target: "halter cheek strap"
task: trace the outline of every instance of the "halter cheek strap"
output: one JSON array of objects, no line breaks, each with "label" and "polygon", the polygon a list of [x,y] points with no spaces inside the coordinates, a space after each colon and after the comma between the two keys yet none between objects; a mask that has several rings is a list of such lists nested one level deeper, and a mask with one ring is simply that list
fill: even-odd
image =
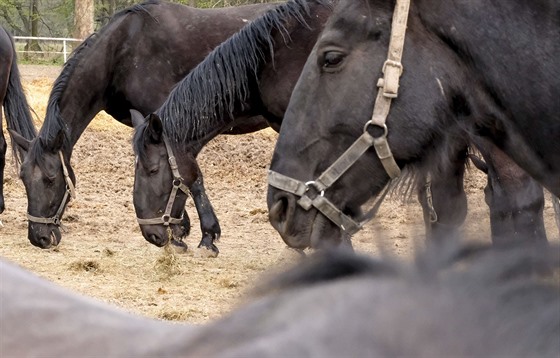
[{"label": "halter cheek strap", "polygon": [[[385,170],[391,179],[398,177],[402,173],[395,160],[387,140],[388,131],[386,123],[390,108],[392,99],[397,97],[400,77],[403,71],[401,61],[404,44],[410,0],[397,0],[393,16],[391,35],[387,59],[384,64],[382,71],[384,75],[377,83],[378,90],[371,119],[366,123],[362,134],[333,164],[314,181],[303,182],[273,171],[269,171],[268,179],[269,185],[300,197],[298,203],[305,211],[314,207],[344,231],[351,235],[358,231],[366,221],[374,217],[390,186],[386,188],[372,209],[364,216],[364,220],[358,223],[345,214],[332,203],[324,197],[324,191],[337,181],[369,148],[373,147]],[[367,130],[369,126],[376,126],[382,128],[382,134],[378,137],[372,136]],[[313,197],[310,191],[311,186],[320,194]]]},{"label": "halter cheek strap", "polygon": [[62,200],[54,216],[48,218],[42,217],[37,217],[27,213],[27,219],[32,222],[44,224],[53,224],[57,226],[62,226],[61,221],[62,214],[66,206],[69,196],[71,199],[75,199],[75,188],[68,171],[62,151],[58,151],[61,162],[64,177],[66,184],[66,190]]},{"label": "halter cheek strap", "polygon": [[167,227],[171,224],[180,224],[183,219],[183,215],[179,218],[173,218],[171,215],[172,208],[178,191],[180,190],[187,195],[191,194],[189,188],[184,184],[184,180],[179,173],[177,162],[170,145],[166,137],[163,138],[168,156],[168,160],[173,177],[173,186],[164,213],[161,217],[147,219],[137,218],[137,222],[141,225],[153,225],[162,224]]}]

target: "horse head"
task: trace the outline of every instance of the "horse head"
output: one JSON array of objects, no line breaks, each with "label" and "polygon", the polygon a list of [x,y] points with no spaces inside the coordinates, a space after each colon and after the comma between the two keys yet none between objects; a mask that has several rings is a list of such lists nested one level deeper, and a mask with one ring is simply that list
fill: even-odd
[{"label": "horse head", "polygon": [[140,227],[145,240],[159,247],[169,244],[171,237],[175,242],[182,243],[183,238],[189,234],[190,228],[190,221],[184,209],[189,192],[188,188],[196,179],[198,168],[193,167],[194,157],[186,161],[184,155],[175,156],[176,151],[169,140],[164,136],[162,122],[158,115],[150,114],[145,118],[137,110],[130,110],[135,133],[133,143],[136,157],[133,202]]},{"label": "horse head", "polygon": [[59,244],[61,239],[60,227],[62,215],[69,201],[74,195],[75,176],[69,161],[63,154],[63,145],[65,134],[61,129],[51,141],[38,137],[30,141],[15,132],[11,131],[12,138],[25,154],[20,170],[20,175],[25,187],[28,201],[27,216],[29,221],[28,230],[28,238],[33,245],[42,248],[50,248]]},{"label": "horse head", "polygon": [[[457,64],[453,53],[440,42],[424,38],[411,31],[404,47],[405,76],[400,79],[401,90],[392,105],[385,105],[389,115],[382,116],[383,107],[373,106],[379,97],[383,97],[380,101],[395,97],[402,69],[399,61],[387,61],[393,14],[392,1],[347,1],[338,5],[310,54],[290,100],[270,166],[268,201],[270,221],[288,245],[296,248],[315,247],[335,243],[359,230],[364,220],[361,208],[369,200],[379,195],[391,178],[399,175],[400,169],[409,164],[425,167],[443,165],[443,159],[430,163],[432,159],[446,150],[436,144],[448,144],[447,152],[452,153],[453,142],[443,139],[460,135],[459,126],[443,126],[438,118],[466,115],[469,110],[462,87],[465,82],[465,73]],[[381,79],[390,72],[396,73],[397,82]]]}]

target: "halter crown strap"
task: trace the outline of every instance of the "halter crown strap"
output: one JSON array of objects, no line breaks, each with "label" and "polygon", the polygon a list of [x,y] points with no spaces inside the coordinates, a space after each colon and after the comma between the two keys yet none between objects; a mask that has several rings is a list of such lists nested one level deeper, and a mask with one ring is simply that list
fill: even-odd
[{"label": "halter crown strap", "polygon": [[392,179],[399,176],[401,171],[396,162],[391,151],[386,138],[387,131],[385,123],[390,109],[392,99],[398,96],[399,79],[403,71],[403,67],[401,61],[403,50],[410,4],[410,0],[397,0],[393,16],[390,41],[387,58],[383,66],[384,77],[377,82],[378,91],[374,106],[372,117],[369,123],[384,128],[384,134],[374,139],[374,147],[379,158],[386,172]]}]

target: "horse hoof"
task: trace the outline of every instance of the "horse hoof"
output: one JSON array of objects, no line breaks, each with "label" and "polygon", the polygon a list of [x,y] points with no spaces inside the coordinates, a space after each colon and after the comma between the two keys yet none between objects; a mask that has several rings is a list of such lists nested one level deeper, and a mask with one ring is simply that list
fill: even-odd
[{"label": "horse hoof", "polygon": [[210,245],[210,247],[205,246],[201,244],[200,244],[197,249],[199,256],[205,258],[215,258],[217,257],[219,253],[219,249],[213,244]]}]

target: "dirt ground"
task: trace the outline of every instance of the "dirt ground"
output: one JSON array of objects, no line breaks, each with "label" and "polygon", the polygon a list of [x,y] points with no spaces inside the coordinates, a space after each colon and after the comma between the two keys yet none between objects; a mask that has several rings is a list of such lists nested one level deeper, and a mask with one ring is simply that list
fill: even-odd
[{"label": "dirt ground", "polygon": [[[268,222],[266,202],[266,174],[276,138],[272,129],[242,136],[222,136],[211,142],[199,156],[199,163],[204,173],[207,191],[221,223],[222,237],[218,245],[221,251],[217,258],[204,258],[195,249],[180,255],[173,255],[144,241],[136,222],[132,200],[134,159],[130,142],[132,130],[101,112],[78,141],[72,160],[77,179],[77,199],[71,203],[64,218],[66,228],[60,246],[54,250],[42,250],[32,246],[27,240],[26,199],[25,192],[11,161],[7,164],[5,182],[6,211],[0,217],[4,226],[0,228],[0,255],[64,287],[121,307],[126,310],[154,318],[200,323],[222,316],[241,302],[247,289],[253,285],[265,271],[284,267],[296,260],[297,255],[287,248]],[[357,251],[374,253],[384,250],[406,258],[416,245],[422,243],[424,232],[421,210],[415,199],[405,203],[401,200],[389,198],[382,206],[379,215],[353,238],[353,243]],[[469,200],[469,213],[464,228],[467,239],[489,237],[488,211],[483,199],[484,177],[475,170],[467,174],[466,187]],[[21,70],[29,101],[38,114],[37,125],[42,121],[52,83],[60,69],[55,67],[22,66]],[[195,248],[201,238],[195,209],[189,200],[188,209],[193,225],[192,234],[186,241],[190,248]],[[549,239],[558,241],[551,203],[547,196],[545,217]]]}]

